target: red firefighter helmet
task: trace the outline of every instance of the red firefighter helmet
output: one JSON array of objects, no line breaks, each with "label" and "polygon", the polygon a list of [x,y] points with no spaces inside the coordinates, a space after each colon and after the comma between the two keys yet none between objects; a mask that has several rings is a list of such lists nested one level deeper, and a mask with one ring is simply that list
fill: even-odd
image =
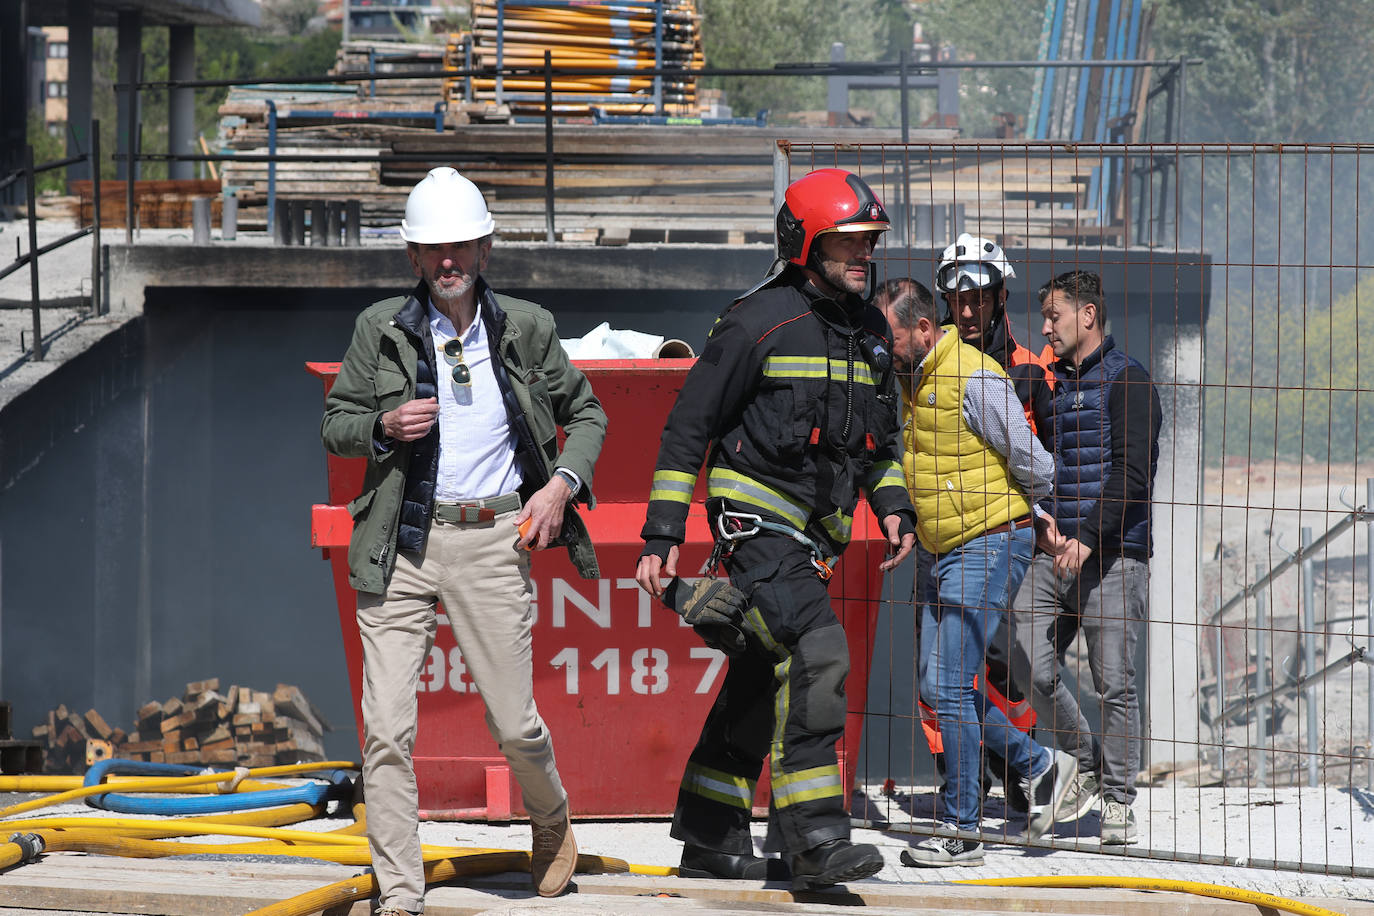
[{"label": "red firefighter helmet", "polygon": [[787,188],[783,205],[778,212],[776,226],[779,257],[799,266],[806,266],[812,251],[813,242],[819,235],[830,232],[887,231],[891,224],[882,204],[862,179],[844,169],[828,168],[813,171],[794,182]]}]

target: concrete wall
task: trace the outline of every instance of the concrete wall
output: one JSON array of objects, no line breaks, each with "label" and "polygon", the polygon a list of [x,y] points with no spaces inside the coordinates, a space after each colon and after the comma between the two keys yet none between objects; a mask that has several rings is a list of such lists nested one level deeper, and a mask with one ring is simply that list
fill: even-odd
[{"label": "concrete wall", "polygon": [[[59,701],[84,711],[94,705],[113,723],[128,727],[138,704],[180,693],[186,682],[209,677],[266,690],[282,680],[300,685],[339,729],[327,742],[331,754],[355,757],[357,745],[329,568],[309,546],[309,505],[325,500],[324,455],[317,438],[322,392],[303,364],[342,357],[356,313],[370,301],[410,289],[409,269],[400,250],[158,246],[111,247],[111,309],[142,316],[11,404],[0,416],[0,695],[14,703],[16,724],[24,731]],[[698,347],[722,304],[760,278],[772,255],[766,248],[640,247],[621,249],[498,245],[488,277],[497,288],[543,302],[557,314],[563,337],[579,336],[601,322],[682,338]],[[1132,252],[1103,267],[1111,291],[1117,335],[1132,354],[1152,360],[1159,382],[1196,383],[1201,370],[1195,359],[1174,364],[1175,336],[1196,341],[1206,290],[1185,281],[1173,297],[1175,263]],[[864,760],[870,778],[902,778],[925,766],[912,705],[911,571],[892,576],[878,623]],[[1154,600],[1152,615],[1179,615],[1195,590],[1192,540],[1174,550],[1188,524],[1174,519],[1157,527],[1155,582],[1171,584],[1173,598]],[[1174,494],[1174,480],[1195,481],[1196,440],[1172,433],[1170,472],[1161,471],[1160,502],[1197,497]],[[1038,327],[1026,335],[1033,291],[1019,278],[1011,288],[1018,333],[1038,348]],[[886,256],[882,274],[930,276],[927,252]],[[1011,252],[1016,262],[1037,264],[1035,284],[1049,275],[1055,252]],[[1175,402],[1174,430],[1197,430],[1195,400]],[[658,430],[645,430],[646,448],[654,448]],[[1150,643],[1152,663],[1162,636]]]}]

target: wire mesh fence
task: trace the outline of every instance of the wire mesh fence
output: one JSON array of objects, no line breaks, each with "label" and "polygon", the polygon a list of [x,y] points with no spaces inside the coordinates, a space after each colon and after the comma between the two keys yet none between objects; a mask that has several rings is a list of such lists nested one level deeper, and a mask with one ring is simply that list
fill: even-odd
[{"label": "wire mesh fence", "polygon": [[[879,278],[911,277],[931,288],[942,249],[964,231],[1000,243],[1016,273],[1006,281],[1005,316],[1014,339],[1047,361],[1039,287],[1062,272],[1085,271],[1101,276],[1106,327],[1116,346],[1148,368],[1162,411],[1153,482],[1147,616],[1136,648],[1139,733],[1140,758],[1131,801],[1139,832],[1132,842],[1101,847],[1122,854],[1367,876],[1374,835],[1370,628],[1374,486],[1374,386],[1360,356],[1374,338],[1373,241],[1360,204],[1374,198],[1374,147],[1358,145],[960,143],[927,144],[782,144],[776,188],[816,167],[842,167],[862,175],[889,207],[895,227],[876,254]],[[915,697],[920,691],[916,573],[908,568],[890,576],[871,648],[874,655],[861,771],[867,781],[854,815],[862,820],[925,833],[947,821]],[[1095,683],[1090,646],[1080,632],[1062,647],[1060,674],[1096,733],[1118,697]],[[1023,842],[1025,820],[995,788],[983,808],[982,836],[1001,842]],[[1100,796],[1093,811],[1055,826],[1050,845],[1100,848],[1105,811]],[[1034,735],[1047,746],[1072,729],[1041,711]],[[1104,607],[1102,627],[1124,627],[1122,607]]]}]

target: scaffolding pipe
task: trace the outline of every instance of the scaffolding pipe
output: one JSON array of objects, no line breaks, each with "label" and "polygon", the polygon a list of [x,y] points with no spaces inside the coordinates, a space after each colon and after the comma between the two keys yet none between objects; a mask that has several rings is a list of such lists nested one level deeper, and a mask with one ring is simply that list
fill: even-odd
[{"label": "scaffolding pipe", "polygon": [[1240,605],[1261,589],[1269,586],[1277,577],[1305,559],[1310,554],[1326,548],[1333,541],[1359,520],[1374,521],[1374,513],[1368,512],[1366,506],[1361,506],[1352,511],[1308,547],[1304,546],[1270,569],[1269,572],[1249,587],[1234,595],[1216,610],[1208,622],[1216,621],[1232,609]]},{"label": "scaffolding pipe", "polygon": [[[1268,672],[1269,656],[1268,647],[1265,643],[1267,627],[1267,610],[1266,593],[1261,591],[1256,594],[1256,626],[1257,632],[1256,687],[1258,697],[1266,695],[1269,690],[1269,679]],[[1273,710],[1272,697],[1268,702],[1260,704],[1259,715],[1259,730],[1257,743],[1260,750],[1256,771],[1256,782],[1258,786],[1264,786],[1267,779],[1268,761],[1267,753],[1268,729]],[[1264,575],[1264,565],[1258,562],[1255,566],[1255,573],[1257,580]]]},{"label": "scaffolding pipe", "polygon": [[[1304,556],[1301,569],[1302,585],[1302,645],[1304,660],[1304,670],[1310,675],[1315,672],[1315,594],[1314,567],[1312,559],[1312,529],[1305,525],[1301,530],[1301,549]],[[1306,753],[1309,787],[1318,786],[1318,767],[1316,755],[1318,751],[1318,726],[1315,679],[1309,677],[1303,695],[1307,716],[1304,749]]]},{"label": "scaffolding pipe", "polygon": [[28,262],[30,268],[33,336],[32,359],[40,362],[44,357],[40,312],[40,294],[38,264],[38,250],[36,224],[36,184],[34,170],[34,158],[32,145],[25,145],[25,176],[28,211],[27,226],[30,257]]},{"label": "scaffolding pipe", "polygon": [[[1366,531],[1367,577],[1366,581],[1367,601],[1366,627],[1368,632],[1366,637],[1367,649],[1371,657],[1374,657],[1374,514],[1368,514],[1366,518]],[[1370,665],[1367,674],[1367,727],[1366,750],[1367,765],[1366,788],[1374,791],[1374,665]],[[1367,495],[1366,506],[1374,506],[1374,478],[1367,478]]]}]

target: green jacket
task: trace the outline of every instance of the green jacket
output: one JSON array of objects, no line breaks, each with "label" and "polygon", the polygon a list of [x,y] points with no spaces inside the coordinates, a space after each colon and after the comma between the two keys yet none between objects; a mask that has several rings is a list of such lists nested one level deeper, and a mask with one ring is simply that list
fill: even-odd
[{"label": "green jacket", "polygon": [[[326,449],[337,456],[368,458],[362,493],[348,505],[355,522],[349,549],[350,583],[357,591],[383,593],[394,567],[398,526],[413,443],[396,443],[388,450],[379,450],[374,434],[380,415],[415,397],[420,340],[397,323],[398,315],[423,307],[423,284],[410,297],[394,297],[375,303],[358,316],[351,342],[327,399],[320,432]],[[517,438],[516,453],[525,479],[521,489],[525,499],[549,480],[556,466],[576,472],[584,485],[576,500],[594,508],[591,490],[595,462],[604,441],[607,419],[584,374],[571,364],[560,344],[552,314],[536,304],[495,294],[479,277],[477,291],[481,314],[500,357],[493,362]],[[559,543],[566,544],[573,563],[584,578],[600,577],[591,537],[573,505],[568,507]],[[559,425],[567,436],[560,454],[556,438]]]}]

